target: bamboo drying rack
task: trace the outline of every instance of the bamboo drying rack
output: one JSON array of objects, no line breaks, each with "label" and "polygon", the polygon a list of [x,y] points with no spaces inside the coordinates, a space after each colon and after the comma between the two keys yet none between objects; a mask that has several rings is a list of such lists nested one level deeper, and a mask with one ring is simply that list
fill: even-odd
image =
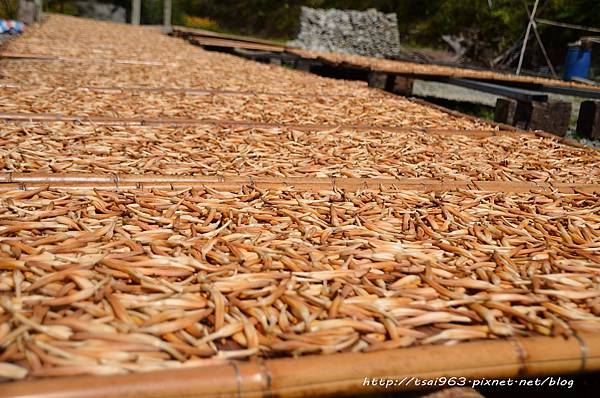
[{"label": "bamboo drying rack", "polygon": [[31,60],[56,61],[82,63],[100,63],[134,65],[154,66],[161,67],[173,67],[178,65],[175,63],[167,63],[148,60],[113,59],[105,58],[85,58],[77,57],[61,56],[50,54],[30,54],[6,52],[0,52],[0,59]]},{"label": "bamboo drying rack", "polygon": [[[1,384],[0,397],[75,398],[113,398],[126,396],[144,398],[229,396],[236,397],[285,397],[326,396],[416,389],[415,385],[397,385],[387,390],[363,385],[365,378],[422,378],[451,377],[488,378],[529,377],[595,371],[600,371],[600,333],[582,333],[567,337],[536,337],[481,340],[450,345],[428,345],[376,352],[302,356],[297,358],[256,359],[249,361],[206,359],[201,366],[143,373],[27,380]],[[238,191],[244,186],[266,189],[298,188],[306,191],[343,189],[354,190],[362,189],[435,191],[474,190],[505,192],[557,191],[567,193],[600,193],[600,184],[579,184],[454,180],[373,178],[310,178],[221,177],[79,173],[63,174],[22,173],[2,173],[0,177],[0,191],[24,190],[23,198],[45,189],[86,190],[184,189],[209,187],[221,190]],[[519,136],[523,134],[554,139],[566,145],[581,146],[573,141],[540,132],[520,132],[510,126],[495,124],[496,130],[462,130],[350,125],[278,124],[247,121],[200,119],[183,119],[111,118],[99,116],[70,116],[51,114],[0,114],[0,120],[21,123],[69,122],[111,125],[156,126],[216,125],[220,126],[258,128],[292,128],[302,130],[329,129],[362,129],[449,135],[460,134],[472,137]],[[18,54],[0,53],[0,57],[94,63],[118,63],[164,67],[178,65],[151,61],[99,58],[91,59],[39,54]],[[466,116],[436,106],[448,114]]]},{"label": "bamboo drying rack", "polygon": [[206,366],[143,373],[107,376],[90,376],[32,380],[4,384],[0,392],[0,397],[71,398],[101,398],[134,397],[138,398],[177,397],[235,397],[252,398],[277,396],[285,398],[415,390],[417,386],[404,384],[386,389],[364,385],[365,379],[382,378],[400,380],[408,378],[434,379],[438,377],[465,377],[469,379],[480,379],[536,377],[600,371],[600,335],[587,333],[568,337],[536,337],[469,342],[450,346],[425,346],[368,353],[347,353],[249,361],[208,361]]},{"label": "bamboo drying rack", "polygon": [[320,52],[288,47],[286,51],[303,59],[314,60],[333,66],[349,66],[375,72],[398,74],[417,79],[424,76],[453,77],[508,82],[535,84],[542,84],[563,87],[571,87],[598,90],[597,86],[581,83],[569,82],[561,80],[543,77],[520,75],[498,71],[473,69],[461,67],[432,64],[422,64],[414,62],[375,58],[373,57],[326,52]]}]

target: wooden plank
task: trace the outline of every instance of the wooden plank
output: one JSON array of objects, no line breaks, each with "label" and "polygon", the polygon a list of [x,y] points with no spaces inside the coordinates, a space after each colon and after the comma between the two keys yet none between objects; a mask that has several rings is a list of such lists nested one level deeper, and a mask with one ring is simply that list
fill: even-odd
[{"label": "wooden plank", "polygon": [[600,101],[584,101],[580,107],[576,131],[583,136],[595,139],[600,139]]}]

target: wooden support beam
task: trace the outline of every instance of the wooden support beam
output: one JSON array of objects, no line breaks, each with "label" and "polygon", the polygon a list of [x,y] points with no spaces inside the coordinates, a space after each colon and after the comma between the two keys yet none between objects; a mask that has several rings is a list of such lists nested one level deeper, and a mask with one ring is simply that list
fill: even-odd
[{"label": "wooden support beam", "polygon": [[396,76],[392,76],[393,80],[392,89],[391,91],[396,94],[409,97],[413,95],[414,79],[399,75],[394,75]]},{"label": "wooden support beam", "polygon": [[512,99],[499,98],[496,103],[495,114],[494,121],[509,124],[521,129],[538,130],[546,131],[562,137],[565,135],[569,126],[571,111],[571,102],[555,101],[542,102],[534,101],[519,101]]},{"label": "wooden support beam", "polygon": [[497,98],[494,115],[494,121],[500,123],[504,123],[512,126],[516,126],[516,116],[518,101],[513,99],[503,98]]},{"label": "wooden support beam", "polygon": [[[373,71],[369,72],[367,80],[369,87],[375,88],[390,92],[394,92],[395,81],[397,77],[393,74],[382,72]],[[402,79],[401,76],[397,78]]]},{"label": "wooden support beam", "polygon": [[532,101],[529,106],[529,122],[527,128],[531,130],[541,130],[549,132],[562,137],[565,136],[569,126],[572,107],[571,102],[555,101],[542,102]]},{"label": "wooden support beam", "polygon": [[580,107],[576,130],[579,134],[592,139],[600,139],[600,101],[584,101]]},{"label": "wooden support beam", "polygon": [[542,85],[539,87],[539,91],[564,95],[581,97],[591,99],[600,99],[600,90],[592,86],[588,86],[591,88],[583,88],[578,86],[568,87],[560,86]]}]

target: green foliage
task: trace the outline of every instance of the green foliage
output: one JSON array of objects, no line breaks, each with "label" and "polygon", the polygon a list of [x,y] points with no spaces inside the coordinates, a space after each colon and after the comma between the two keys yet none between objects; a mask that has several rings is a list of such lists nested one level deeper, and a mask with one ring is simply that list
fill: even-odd
[{"label": "green foliage", "polygon": [[222,32],[223,30],[215,20],[206,17],[192,16],[184,15],[183,20],[185,26],[192,28],[207,30],[217,32]]},{"label": "green foliage", "polygon": [[13,19],[13,20],[17,18],[18,2],[18,0],[0,0],[0,18],[7,19]]},{"label": "green foliage", "polygon": [[[301,6],[364,10],[373,7],[383,12],[397,13],[401,40],[403,44],[413,47],[447,48],[447,44],[441,39],[442,35],[462,36],[472,44],[468,57],[482,62],[493,58],[512,45],[523,36],[528,20],[525,4],[531,9],[535,0],[493,0],[493,8],[489,7],[487,0],[173,0],[173,24],[195,24],[185,17],[206,17],[204,28],[261,37],[284,40],[294,38],[298,31]],[[538,17],[588,26],[600,27],[600,0],[540,0]],[[591,33],[538,24],[538,28],[553,62],[559,64],[563,61],[567,44]],[[142,23],[159,25],[162,21],[162,0],[142,0]],[[69,13],[73,11],[68,4],[74,4],[74,0],[49,0],[51,9]],[[543,64],[537,44],[532,39],[526,62]],[[100,0],[123,6],[130,16],[131,0]]]},{"label": "green foliage", "polygon": [[48,2],[48,11],[60,13],[70,15],[77,15],[78,11],[78,7],[74,1],[62,0],[52,0]]}]

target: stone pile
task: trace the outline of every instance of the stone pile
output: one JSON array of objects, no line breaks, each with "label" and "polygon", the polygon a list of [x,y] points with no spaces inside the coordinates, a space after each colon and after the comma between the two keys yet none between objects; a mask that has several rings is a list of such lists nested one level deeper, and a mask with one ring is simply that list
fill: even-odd
[{"label": "stone pile", "polygon": [[379,57],[388,57],[400,54],[400,45],[396,14],[385,14],[373,9],[362,11],[330,9],[315,9],[307,7],[302,7],[300,22],[301,29],[297,39],[291,42],[290,45],[314,51],[331,52],[340,52],[350,54]]}]

